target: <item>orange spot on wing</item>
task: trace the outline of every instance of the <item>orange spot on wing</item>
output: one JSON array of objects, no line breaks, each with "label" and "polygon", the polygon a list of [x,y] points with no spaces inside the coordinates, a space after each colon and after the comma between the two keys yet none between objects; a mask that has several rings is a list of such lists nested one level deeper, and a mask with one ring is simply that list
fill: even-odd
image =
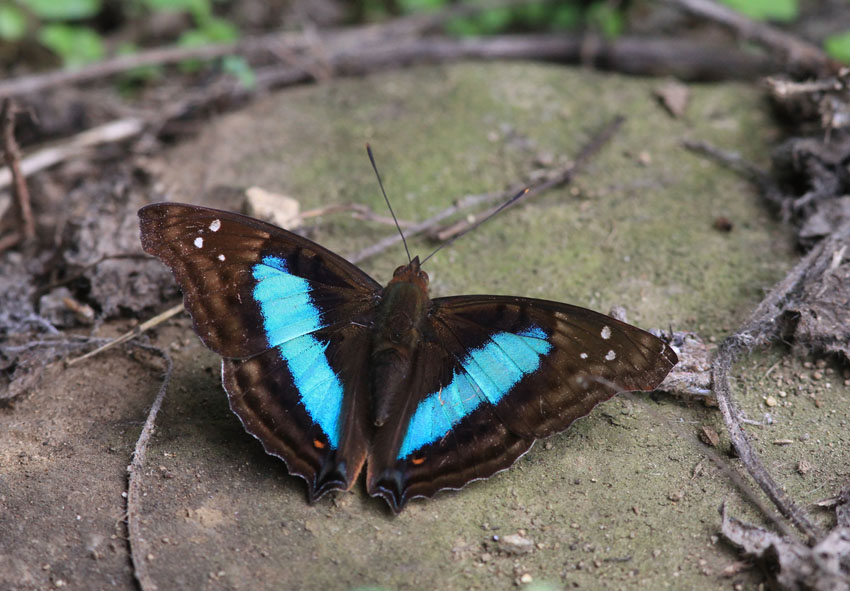
[{"label": "orange spot on wing", "polygon": [[425,457],[424,456],[422,457],[413,458],[411,462],[415,465],[420,465],[424,463],[425,461]]},{"label": "orange spot on wing", "polygon": [[314,439],[313,444],[317,449],[323,449],[327,446],[326,445],[325,443],[318,439]]}]

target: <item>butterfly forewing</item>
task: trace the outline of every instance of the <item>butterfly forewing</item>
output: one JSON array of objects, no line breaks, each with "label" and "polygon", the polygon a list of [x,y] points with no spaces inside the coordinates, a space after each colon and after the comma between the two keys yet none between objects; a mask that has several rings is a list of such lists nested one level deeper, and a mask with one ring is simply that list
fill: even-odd
[{"label": "butterfly forewing", "polygon": [[416,408],[405,421],[405,433],[394,454],[378,455],[374,449],[370,456],[370,492],[386,497],[397,510],[414,496],[430,496],[442,488],[459,488],[471,480],[485,478],[508,467],[537,440],[564,430],[576,419],[586,415],[595,405],[621,391],[650,390],[656,387],[677,361],[674,351],[651,334],[601,314],[565,304],[521,298],[493,296],[463,296],[434,300],[429,320],[432,353],[426,357],[428,363],[452,367],[451,372],[442,371],[438,380],[423,378],[413,383]]},{"label": "butterfly forewing", "polygon": [[170,266],[184,294],[184,304],[192,316],[195,331],[209,348],[223,356],[223,382],[233,409],[249,432],[260,440],[267,451],[284,459],[291,472],[307,479],[312,499],[331,489],[349,488],[363,463],[369,440],[368,352],[370,341],[368,330],[380,297],[380,285],[337,255],[297,235],[244,216],[195,206],[167,203],[148,206],[139,211],[143,248]]}]

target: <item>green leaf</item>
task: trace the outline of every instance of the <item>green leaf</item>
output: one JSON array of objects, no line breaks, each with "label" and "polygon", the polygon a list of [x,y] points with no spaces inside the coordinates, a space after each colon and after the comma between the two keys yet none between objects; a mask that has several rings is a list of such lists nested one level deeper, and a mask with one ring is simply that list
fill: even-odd
[{"label": "green leaf", "polygon": [[256,80],[256,75],[254,71],[245,59],[240,56],[225,56],[222,61],[222,70],[233,75],[234,75],[245,88],[250,89],[254,87]]},{"label": "green leaf", "polygon": [[236,41],[239,37],[239,31],[233,24],[226,20],[218,18],[211,17],[199,28],[207,38],[210,43],[226,43]]},{"label": "green leaf", "polygon": [[459,36],[472,36],[490,34],[502,31],[511,23],[513,16],[511,9],[507,7],[488,9],[472,17],[464,17],[452,19],[445,24],[446,31],[451,34]]},{"label": "green leaf", "polygon": [[42,26],[38,33],[40,43],[61,57],[66,67],[76,67],[99,60],[105,55],[105,49],[101,37],[93,30],[89,28],[55,23]]},{"label": "green leaf", "polygon": [[141,0],[144,5],[154,12],[164,12],[168,11],[177,12],[187,12],[191,14],[196,24],[202,25],[212,18],[212,8],[210,0]]},{"label": "green leaf", "polygon": [[833,58],[846,64],[850,63],[850,31],[844,31],[846,32],[831,35],[824,40],[824,48],[828,55]]},{"label": "green leaf", "polygon": [[225,20],[217,18],[209,18],[203,27],[200,27],[186,31],[179,37],[178,44],[185,47],[190,47],[201,46],[216,43],[226,43],[236,41],[239,37],[239,33],[235,26]]},{"label": "green leaf", "polygon": [[572,30],[578,28],[582,20],[580,7],[572,3],[568,3],[558,7],[553,16],[549,24],[549,28],[553,30]]},{"label": "green leaf", "polygon": [[[162,66],[149,65],[132,68],[123,73],[121,79],[122,90],[127,90],[132,86],[137,86],[160,77],[163,71]],[[127,41],[120,43],[116,48],[114,53],[118,56],[123,56],[132,55],[138,53],[139,47],[131,42]]]},{"label": "green leaf", "polygon": [[102,0],[18,0],[18,3],[28,9],[37,17],[42,20],[74,20],[91,18],[97,15],[101,8]]},{"label": "green leaf", "polygon": [[397,4],[401,10],[405,14],[439,9],[447,4],[447,0],[397,0]]},{"label": "green leaf", "polygon": [[597,30],[605,37],[609,39],[618,37],[622,32],[625,26],[623,13],[618,8],[603,0],[591,4],[587,10],[586,17],[589,24]]},{"label": "green leaf", "polygon": [[798,0],[720,0],[722,4],[755,20],[763,21],[767,20],[781,22],[788,22],[792,21],[798,16],[799,10],[799,4]]},{"label": "green leaf", "polygon": [[18,7],[3,2],[0,6],[0,39],[6,41],[16,41],[22,38],[27,32],[27,20],[26,16]]}]

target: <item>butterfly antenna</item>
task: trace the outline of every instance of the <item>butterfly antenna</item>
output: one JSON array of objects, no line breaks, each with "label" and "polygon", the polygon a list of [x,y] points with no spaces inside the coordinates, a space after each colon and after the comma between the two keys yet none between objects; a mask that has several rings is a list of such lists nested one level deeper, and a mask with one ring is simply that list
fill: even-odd
[{"label": "butterfly antenna", "polygon": [[485,217],[468,227],[439,246],[420,262],[423,264],[443,248],[451,244],[474,229],[477,228],[513,204],[528,193],[530,189],[526,188],[504,203]]},{"label": "butterfly antenna", "polygon": [[371,147],[367,142],[366,148],[370,161],[377,178],[378,182],[386,203],[397,228],[401,237],[409,262],[413,261],[412,260],[406,240],[383,186],[382,180],[376,165]]}]

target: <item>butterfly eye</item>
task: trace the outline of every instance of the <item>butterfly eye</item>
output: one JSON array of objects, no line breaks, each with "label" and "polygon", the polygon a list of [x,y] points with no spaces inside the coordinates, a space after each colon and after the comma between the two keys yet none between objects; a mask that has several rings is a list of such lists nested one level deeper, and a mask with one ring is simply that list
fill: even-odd
[{"label": "butterfly eye", "polygon": [[419,276],[422,281],[423,281],[425,285],[428,285],[429,281],[429,277],[427,273],[427,272],[419,270]]},{"label": "butterfly eye", "polygon": [[407,269],[407,266],[400,266],[395,269],[393,275],[395,277],[399,275]]}]

